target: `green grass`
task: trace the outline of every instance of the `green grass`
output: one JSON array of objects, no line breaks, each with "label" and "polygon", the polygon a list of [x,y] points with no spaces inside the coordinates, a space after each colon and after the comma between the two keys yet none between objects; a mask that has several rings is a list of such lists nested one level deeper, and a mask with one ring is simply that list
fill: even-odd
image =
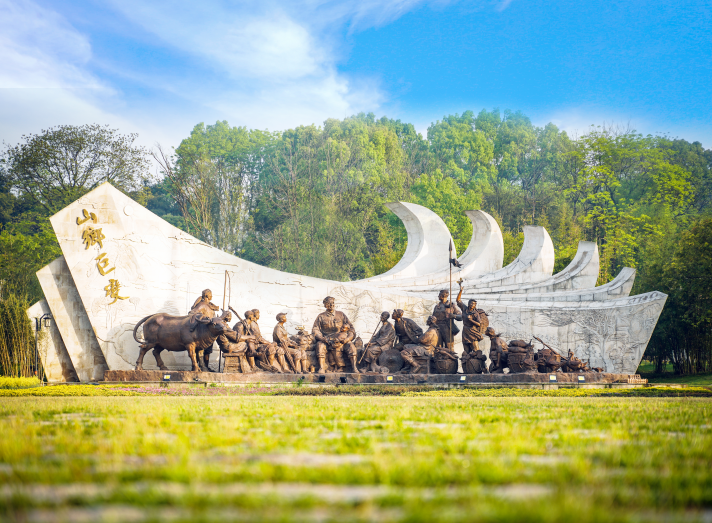
[{"label": "green grass", "polygon": [[149,395],[122,397],[5,397],[0,400],[0,520],[11,521],[413,521],[702,521],[712,506],[712,401],[708,398],[565,397],[457,397],[462,391],[439,391],[439,396],[389,397],[368,396],[304,397],[224,394],[212,397],[157,397]]},{"label": "green grass", "polygon": [[642,377],[648,379],[649,383],[659,383],[684,384],[697,386],[712,387],[712,373],[681,376],[674,374],[674,370],[672,364],[668,363],[665,368],[663,373],[656,373],[654,364],[651,362],[643,361],[639,366],[637,372]]},{"label": "green grass", "polygon": [[704,374],[680,376],[673,374],[646,374],[641,376],[648,379],[650,383],[657,383],[684,384],[705,387],[712,387],[712,374]]},{"label": "green grass", "polygon": [[385,385],[344,385],[340,386],[296,387],[289,385],[274,387],[241,387],[190,385],[182,387],[143,386],[135,385],[114,385],[60,385],[35,388],[0,390],[0,397],[42,397],[63,396],[67,397],[98,396],[169,396],[180,397],[203,396],[238,396],[253,395],[276,396],[401,396],[405,397],[420,396],[463,397],[592,397],[616,396],[635,397],[712,397],[712,392],[709,388],[689,386],[682,388],[660,386],[629,388],[590,388],[574,386],[550,390],[498,387],[467,387],[448,389],[425,386]]}]

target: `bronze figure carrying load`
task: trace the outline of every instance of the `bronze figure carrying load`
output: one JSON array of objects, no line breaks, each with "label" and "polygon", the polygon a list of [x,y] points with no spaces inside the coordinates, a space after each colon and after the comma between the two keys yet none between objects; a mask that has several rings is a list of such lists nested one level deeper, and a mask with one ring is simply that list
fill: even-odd
[{"label": "bronze figure carrying load", "polygon": [[568,350],[568,357],[564,360],[564,364],[562,366],[562,371],[569,373],[575,373],[584,372],[587,366],[584,362],[575,356],[572,350]]},{"label": "bronze figure carrying load", "polygon": [[504,372],[504,369],[508,367],[508,345],[500,336],[500,334],[496,334],[494,329],[492,327],[488,327],[484,333],[490,338],[490,352],[489,356],[491,361],[490,365],[489,372],[493,374],[500,374]]},{"label": "bronze figure carrying load", "polygon": [[538,372],[534,354],[533,345],[522,340],[510,340],[508,347],[508,366],[511,373],[527,373],[529,374]]},{"label": "bronze figure carrying load", "polygon": [[563,363],[561,359],[561,356],[548,345],[544,343],[541,339],[535,336],[534,338],[545,346],[536,353],[536,361],[539,371],[543,373],[561,372],[561,367]]}]

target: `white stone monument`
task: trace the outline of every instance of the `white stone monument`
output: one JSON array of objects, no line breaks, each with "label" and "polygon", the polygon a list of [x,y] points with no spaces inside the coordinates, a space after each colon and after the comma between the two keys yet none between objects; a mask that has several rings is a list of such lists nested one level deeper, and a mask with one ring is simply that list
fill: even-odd
[{"label": "white stone monument", "polygon": [[[214,304],[228,303],[238,311],[260,308],[262,334],[270,333],[280,312],[288,313],[287,327],[291,334],[299,324],[311,328],[326,296],[335,296],[337,308],[347,315],[366,343],[382,312],[400,308],[423,327],[437,300],[437,291],[449,286],[448,248],[450,234],[442,220],[431,211],[412,203],[392,203],[387,206],[405,222],[409,243],[401,262],[381,276],[350,282],[339,282],[292,274],[260,266],[221,251],[172,226],[106,182],[50,218],[64,256],[37,272],[46,298],[27,311],[32,318],[49,309],[53,318],[53,332],[42,357],[51,381],[100,380],[104,370],[133,370],[140,350],[132,332],[140,319],[158,312],[185,315],[203,289],[212,289]],[[580,359],[614,373],[635,373],[667,297],[657,291],[629,298],[635,271],[625,268],[613,282],[594,288],[598,272],[598,251],[595,243],[581,242],[575,258],[565,270],[553,276],[554,248],[548,233],[541,227],[525,227],[525,242],[517,260],[502,268],[503,245],[501,232],[494,218],[481,211],[466,211],[473,224],[473,238],[462,258],[463,268],[453,271],[453,280],[464,278],[465,298],[476,298],[489,315],[490,324],[506,338],[530,339],[535,335],[565,356],[570,348]],[[169,369],[190,370],[190,361],[186,353],[162,353]],[[144,369],[157,369],[150,351],[144,362]],[[211,367],[217,367],[217,351],[212,352]],[[223,297],[226,270],[230,283]],[[488,340],[481,347],[488,353]],[[456,351],[462,351],[457,337]]]}]

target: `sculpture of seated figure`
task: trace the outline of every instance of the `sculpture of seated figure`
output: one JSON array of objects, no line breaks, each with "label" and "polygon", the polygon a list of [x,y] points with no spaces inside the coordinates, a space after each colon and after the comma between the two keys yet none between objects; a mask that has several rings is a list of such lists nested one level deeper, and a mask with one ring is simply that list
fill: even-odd
[{"label": "sculpture of seated figure", "polygon": [[[237,355],[239,364],[240,372],[245,373],[251,373],[255,371],[254,364],[254,359],[252,359],[252,366],[248,360],[248,342],[255,340],[254,336],[249,334],[249,326],[253,319],[251,311],[247,311],[251,313],[243,320],[236,323],[233,327],[231,331],[227,331],[217,338],[218,346],[221,352],[226,354]],[[228,313],[228,317],[226,318],[226,322],[231,320],[231,314]]]},{"label": "sculpture of seated figure", "polygon": [[433,357],[436,348],[440,346],[441,342],[440,331],[438,327],[438,321],[436,317],[432,315],[427,318],[428,329],[425,333],[418,337],[418,344],[406,344],[401,352],[401,356],[408,366],[401,370],[399,373],[404,374],[408,373],[413,374],[419,373],[423,370],[420,364],[414,358],[425,358],[427,361]]},{"label": "sculpture of seated figure", "polygon": [[285,325],[287,318],[286,313],[279,313],[276,317],[278,322],[273,331],[273,340],[277,345],[283,349],[285,360],[289,363],[293,364],[293,370],[297,373],[303,373],[307,371],[307,358],[306,351],[289,337]]},{"label": "sculpture of seated figure", "polygon": [[268,372],[279,373],[290,372],[285,357],[285,350],[276,343],[271,342],[263,337],[257,322],[260,317],[260,312],[257,308],[252,310],[253,320],[249,326],[250,332],[254,337],[254,341],[248,341],[249,354],[256,358],[259,367]]},{"label": "sculpture of seated figure", "polygon": [[[343,356],[348,358],[351,363],[355,373],[359,372],[356,359],[357,349],[353,342],[356,338],[356,332],[348,318],[343,312],[335,310],[335,298],[328,296],[323,301],[326,311],[318,315],[313,326],[312,333],[316,340],[316,348],[319,365],[318,373],[331,372],[345,372],[346,363]],[[338,350],[333,344],[334,338],[339,337],[343,326],[348,326],[349,339],[344,338],[339,344]],[[329,364],[327,369],[327,359]]]},{"label": "sculpture of seated figure", "polygon": [[368,372],[379,372],[378,358],[382,353],[393,345],[396,337],[396,333],[393,325],[389,322],[390,314],[384,310],[380,316],[381,326],[365,347],[365,351],[362,357],[369,365]]}]

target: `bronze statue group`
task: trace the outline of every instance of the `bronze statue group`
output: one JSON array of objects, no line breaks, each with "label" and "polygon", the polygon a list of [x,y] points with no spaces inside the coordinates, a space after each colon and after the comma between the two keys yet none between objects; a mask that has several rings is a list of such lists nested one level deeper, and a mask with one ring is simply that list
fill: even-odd
[{"label": "bronze statue group", "polygon": [[[346,314],[336,310],[333,296],[323,299],[325,310],[316,317],[310,334],[301,326],[297,334],[290,336],[285,326],[287,318],[285,313],[278,314],[271,341],[263,337],[258,324],[260,312],[256,309],[246,311],[243,318],[231,307],[219,317],[214,316],[219,307],[211,303],[212,292],[207,288],[196,301],[185,320],[185,350],[189,350],[194,369],[209,370],[208,364],[214,340],[225,359],[224,372],[320,373],[335,372],[363,373],[457,374],[460,360],[464,374],[499,373],[581,372],[603,369],[592,369],[569,351],[568,358],[564,358],[538,338],[543,348],[535,352],[532,343],[521,340],[504,341],[489,324],[487,313],[477,307],[477,301],[471,298],[466,306],[461,300],[462,286],[455,302],[448,301],[449,293],[443,290],[424,331],[413,319],[404,317],[404,310],[396,309],[392,313],[382,312],[378,326],[365,347]],[[167,347],[157,334],[149,341],[141,340],[141,354],[136,368],[140,370],[144,352],[153,347],[158,363],[160,350],[182,350]],[[462,323],[462,355],[459,359],[454,350],[454,338],[461,331],[456,322]],[[490,340],[490,365],[478,344],[486,335]],[[230,328],[231,310],[239,320]],[[135,333],[141,323],[154,317],[147,317],[136,326]],[[203,331],[194,332],[202,324]]]}]

